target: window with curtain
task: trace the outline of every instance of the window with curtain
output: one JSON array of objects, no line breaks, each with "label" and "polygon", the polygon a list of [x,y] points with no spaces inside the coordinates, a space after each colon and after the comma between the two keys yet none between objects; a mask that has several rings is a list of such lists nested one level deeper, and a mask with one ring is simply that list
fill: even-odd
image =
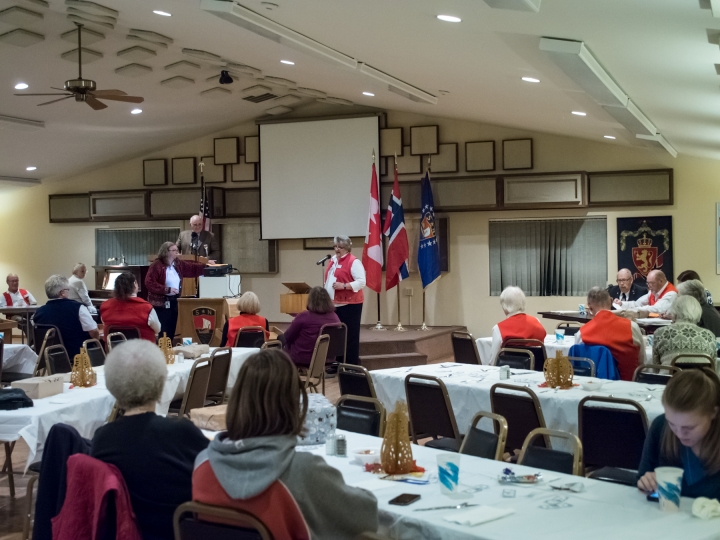
[{"label": "window with curtain", "polygon": [[506,286],[518,286],[529,296],[584,296],[592,286],[605,286],[607,279],[607,223],[605,218],[562,219],[490,221],[489,227],[490,269],[490,283],[491,295],[498,296]]}]

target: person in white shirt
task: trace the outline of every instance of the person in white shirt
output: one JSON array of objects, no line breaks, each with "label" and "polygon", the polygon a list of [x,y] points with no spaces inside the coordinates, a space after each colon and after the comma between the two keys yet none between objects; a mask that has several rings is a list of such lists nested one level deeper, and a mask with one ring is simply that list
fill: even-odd
[{"label": "person in white shirt", "polygon": [[24,289],[19,289],[19,277],[15,274],[12,273],[7,276],[6,281],[8,288],[7,292],[0,295],[0,307],[22,307],[30,305],[36,305],[37,302],[30,292]]},{"label": "person in white shirt", "polygon": [[86,274],[87,269],[85,263],[77,263],[73,269],[73,273],[69,278],[70,289],[68,293],[68,298],[79,302],[86,306],[86,307],[91,314],[96,314],[97,310],[89,297],[87,286],[83,280]]},{"label": "person in white shirt", "polygon": [[652,270],[648,275],[646,280],[649,292],[635,301],[628,301],[620,303],[620,308],[624,310],[643,311],[662,314],[668,311],[673,301],[677,296],[677,290],[672,284],[668,282],[664,273],[660,270]]}]

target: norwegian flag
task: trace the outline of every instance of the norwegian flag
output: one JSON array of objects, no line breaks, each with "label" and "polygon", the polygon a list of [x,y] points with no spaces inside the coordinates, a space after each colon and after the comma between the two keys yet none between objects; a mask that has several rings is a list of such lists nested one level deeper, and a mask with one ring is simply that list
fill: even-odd
[{"label": "norwegian flag", "polygon": [[407,264],[409,256],[409,245],[404,220],[404,215],[398,179],[397,167],[395,167],[393,188],[386,215],[384,233],[389,239],[387,252],[386,275],[386,290],[390,289],[409,276]]},{"label": "norwegian flag", "polygon": [[203,219],[203,229],[207,231],[211,231],[211,224],[209,204],[207,196],[206,188],[204,179],[204,175],[201,174],[201,196],[199,214]]},{"label": "norwegian flag", "polygon": [[366,286],[377,293],[381,293],[382,281],[382,276],[383,254],[382,246],[378,188],[378,181],[374,162],[372,168],[368,226],[362,256],[362,262],[366,272]]}]

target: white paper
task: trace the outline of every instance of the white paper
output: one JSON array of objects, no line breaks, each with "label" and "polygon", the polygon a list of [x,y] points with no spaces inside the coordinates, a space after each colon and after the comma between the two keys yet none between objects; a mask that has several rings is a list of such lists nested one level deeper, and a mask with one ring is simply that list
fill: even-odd
[{"label": "white paper", "polygon": [[516,511],[511,508],[501,508],[490,506],[480,506],[463,511],[451,514],[443,517],[443,520],[467,526],[474,526],[491,521],[505,517],[514,513]]}]

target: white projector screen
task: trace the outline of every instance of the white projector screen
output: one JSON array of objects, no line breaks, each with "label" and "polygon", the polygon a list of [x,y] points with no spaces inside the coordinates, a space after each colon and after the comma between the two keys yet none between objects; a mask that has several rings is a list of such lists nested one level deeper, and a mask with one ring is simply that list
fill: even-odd
[{"label": "white projector screen", "polygon": [[366,236],[369,204],[372,152],[379,154],[379,120],[377,116],[368,117],[297,122],[260,125],[260,163],[261,227],[262,239],[321,238],[342,234],[350,236]]}]

